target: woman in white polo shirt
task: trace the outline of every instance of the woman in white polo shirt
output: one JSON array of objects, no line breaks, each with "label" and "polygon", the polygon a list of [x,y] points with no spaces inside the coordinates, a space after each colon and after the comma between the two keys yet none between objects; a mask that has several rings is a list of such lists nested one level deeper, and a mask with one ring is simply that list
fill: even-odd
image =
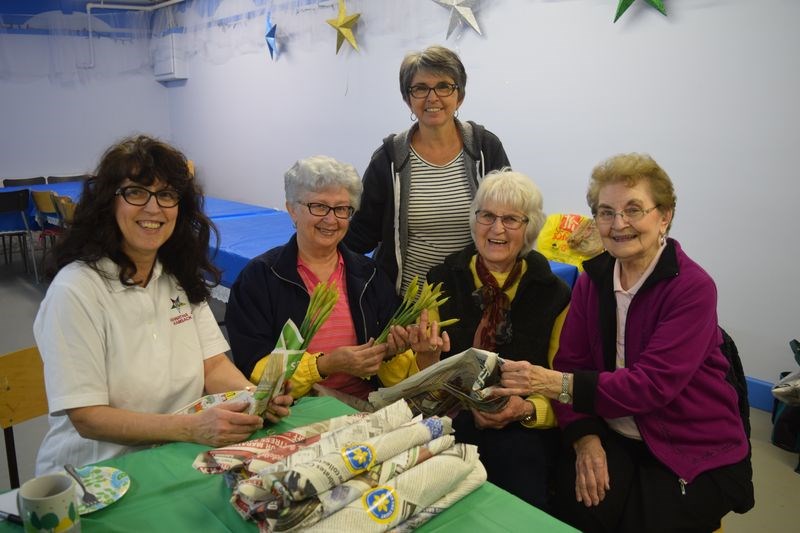
[{"label": "woman in white polo shirt", "polygon": [[[189,416],[169,414],[205,394],[242,389],[251,385],[224,353],[229,348],[206,302],[209,290],[205,277],[219,282],[219,272],[208,259],[209,234],[215,228],[202,211],[203,198],[182,154],[163,142],[144,136],[127,139],[110,148],[102,158],[95,177],[86,182],[72,225],[55,252],[56,274],[41,305],[34,324],[34,334],[44,362],[50,428],[40,448],[36,466],[36,475],[61,469],[65,463],[83,465],[118,456],[148,444],[185,440],[217,447],[245,440],[264,423],[260,417],[246,414],[246,402],[233,402]],[[278,397],[268,418],[272,421],[288,414],[291,396]]]}]

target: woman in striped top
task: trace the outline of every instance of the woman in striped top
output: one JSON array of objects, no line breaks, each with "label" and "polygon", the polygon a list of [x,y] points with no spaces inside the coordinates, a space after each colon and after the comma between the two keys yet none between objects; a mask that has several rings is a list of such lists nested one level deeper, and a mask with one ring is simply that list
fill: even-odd
[{"label": "woman in striped top", "polygon": [[[354,211],[358,209],[362,185],[355,168],[325,156],[316,156],[297,162],[285,175],[286,207],[297,230],[288,242],[251,260],[232,286],[226,314],[226,323],[235,363],[252,381],[257,382],[286,322],[290,317],[296,324],[301,324],[309,303],[309,295],[318,282],[334,282],[340,295],[330,316],[312,339],[293,376],[291,393],[296,397],[305,395],[316,383],[362,400],[377,386],[392,386],[418,370],[416,357],[412,351],[400,346],[409,335],[402,329],[396,339],[392,334],[388,343],[377,345],[373,343],[386,325],[399,304],[399,300],[390,281],[371,259],[351,251],[341,243]],[[436,335],[429,338],[419,338],[415,346],[447,347],[447,343]],[[423,367],[436,360],[439,354],[431,354],[426,361],[419,361]]]},{"label": "woman in striped top", "polygon": [[364,176],[364,190],[361,209],[353,217],[345,242],[354,251],[366,253],[376,249],[375,260],[394,282],[397,290],[403,292],[414,275],[424,278],[429,269],[445,257],[470,243],[469,207],[484,173],[510,165],[503,146],[496,136],[478,124],[458,121],[456,115],[465,97],[466,72],[457,54],[442,46],[432,46],[422,51],[408,54],[401,64],[399,77],[401,93],[415,122],[409,130],[388,136],[373,156]]}]

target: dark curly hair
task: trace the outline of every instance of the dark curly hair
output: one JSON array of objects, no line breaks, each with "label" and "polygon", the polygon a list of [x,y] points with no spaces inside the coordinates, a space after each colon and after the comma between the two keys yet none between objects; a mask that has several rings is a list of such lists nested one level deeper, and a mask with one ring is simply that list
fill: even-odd
[{"label": "dark curly hair", "polygon": [[185,156],[179,151],[158,139],[141,135],[125,139],[111,147],[104,154],[94,175],[86,181],[71,224],[55,249],[55,266],[51,269],[53,274],[73,261],[84,261],[98,272],[97,262],[106,256],[120,267],[119,281],[126,285],[134,285],[131,279],[136,270],[134,263],[122,250],[122,234],[115,218],[116,191],[126,179],[148,187],[159,180],[179,192],[178,214],[172,235],[158,250],[157,255],[166,273],[174,275],[192,303],[199,303],[210,295],[209,287],[220,284],[221,273],[209,259],[209,242],[211,231],[215,236],[215,242],[219,242],[217,229],[204,212],[204,196],[190,171]]}]

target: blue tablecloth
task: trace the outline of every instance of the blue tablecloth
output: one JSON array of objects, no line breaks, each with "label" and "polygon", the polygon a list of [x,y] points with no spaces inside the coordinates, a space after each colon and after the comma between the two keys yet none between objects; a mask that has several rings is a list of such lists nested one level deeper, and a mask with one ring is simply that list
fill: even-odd
[{"label": "blue tablecloth", "polygon": [[271,208],[213,197],[206,196],[205,199],[205,212],[207,216],[217,222],[218,219],[259,214],[265,214],[277,211]]},{"label": "blue tablecloth", "polygon": [[[217,267],[223,270],[222,286],[230,287],[240,272],[250,259],[270,249],[285,243],[295,231],[288,213],[283,211],[272,211],[268,213],[231,218],[215,219],[215,223],[220,231],[220,249],[213,261]],[[560,277],[572,288],[577,279],[578,271],[575,266],[551,261],[550,266],[554,273]]]}]

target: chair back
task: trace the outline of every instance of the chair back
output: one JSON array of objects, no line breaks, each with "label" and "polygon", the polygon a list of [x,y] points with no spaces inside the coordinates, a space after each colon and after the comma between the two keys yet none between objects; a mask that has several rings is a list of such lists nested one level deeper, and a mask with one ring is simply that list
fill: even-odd
[{"label": "chair back", "polygon": [[42,362],[37,346],[34,346],[0,356],[0,424],[3,428],[6,444],[6,451],[11,488],[19,487],[19,477],[13,433],[13,426],[48,413],[48,408]]},{"label": "chair back", "polygon": [[0,213],[23,212],[27,211],[30,200],[30,189],[22,189],[20,190],[6,192],[0,191]]},{"label": "chair back", "polygon": [[56,207],[53,197],[53,191],[31,191],[31,195],[33,199],[36,208],[40,216],[39,217],[40,226],[44,229],[49,217],[56,219],[55,225],[62,226],[62,221],[59,212]]},{"label": "chair back", "polygon": [[74,217],[76,205],[71,198],[72,197],[53,194],[53,199],[55,203],[55,206],[65,227],[71,225]]},{"label": "chair back", "polygon": [[82,175],[60,176],[47,176],[47,184],[57,183],[70,182],[75,182],[84,181],[90,177],[86,174],[80,174]]},{"label": "chair back", "polygon": [[44,184],[46,183],[46,178],[42,176],[38,177],[26,178],[3,178],[3,186],[5,187]]}]

